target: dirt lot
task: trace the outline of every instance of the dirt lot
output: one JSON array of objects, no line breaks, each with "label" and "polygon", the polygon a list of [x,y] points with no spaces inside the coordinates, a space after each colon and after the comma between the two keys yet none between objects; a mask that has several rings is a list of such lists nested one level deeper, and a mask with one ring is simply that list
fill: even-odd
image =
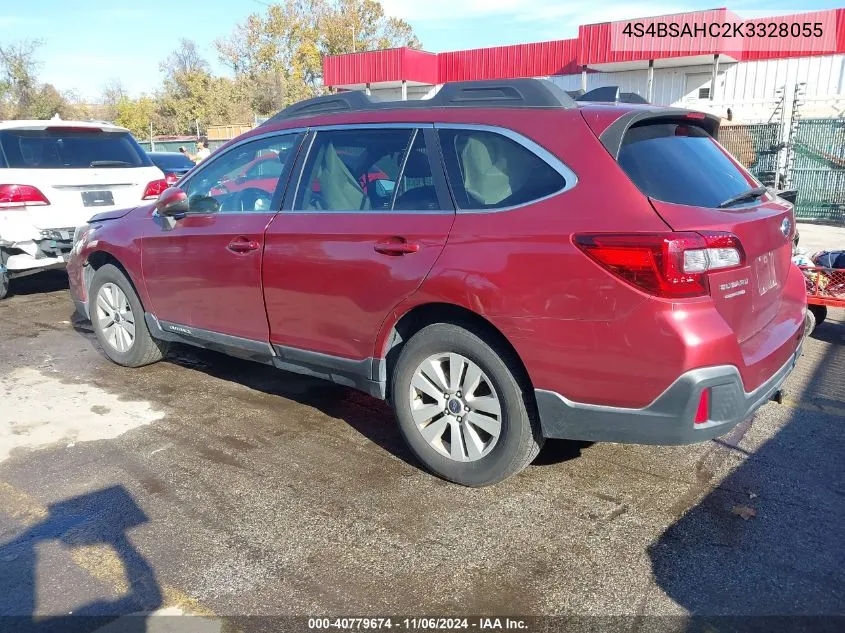
[{"label": "dirt lot", "polygon": [[[767,404],[755,418],[714,442],[684,448],[549,442],[533,467],[501,485],[476,491],[448,484],[424,473],[404,447],[387,407],[355,391],[204,351],[175,346],[165,362],[133,371],[116,367],[99,354],[89,324],[75,322],[63,275],[49,274],[13,282],[13,296],[0,303],[0,616],[0,630],[45,630],[61,614],[192,613],[210,617],[217,630],[227,630],[227,618],[249,614],[276,615],[624,615],[625,626],[640,631],[651,615],[845,614],[845,470],[842,465],[845,413],[843,313],[837,311],[807,342],[801,363],[788,381],[785,405]],[[79,619],[76,630],[93,630],[94,625]]]}]

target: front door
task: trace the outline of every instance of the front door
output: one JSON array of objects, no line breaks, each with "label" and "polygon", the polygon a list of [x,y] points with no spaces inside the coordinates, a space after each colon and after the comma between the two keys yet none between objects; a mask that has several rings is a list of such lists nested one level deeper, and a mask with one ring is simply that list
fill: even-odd
[{"label": "front door", "polygon": [[425,129],[385,128],[361,126],[355,129],[317,130],[310,147],[292,208],[276,215],[267,230],[265,252],[265,296],[270,324],[270,341],[276,344],[360,361],[372,357],[378,330],[392,310],[419,287],[443,249],[455,216],[439,161],[430,162]]},{"label": "front door", "polygon": [[[198,329],[267,342],[269,333],[262,292],[261,276],[265,229],[276,213],[300,138],[298,134],[280,134],[245,142],[208,159],[204,166],[179,186],[188,194],[190,209],[185,217],[175,221],[153,216],[150,229],[143,238],[142,261],[152,312],[159,320]],[[268,160],[280,163],[280,168],[270,170]],[[265,167],[260,170],[250,169],[257,161]]]}]

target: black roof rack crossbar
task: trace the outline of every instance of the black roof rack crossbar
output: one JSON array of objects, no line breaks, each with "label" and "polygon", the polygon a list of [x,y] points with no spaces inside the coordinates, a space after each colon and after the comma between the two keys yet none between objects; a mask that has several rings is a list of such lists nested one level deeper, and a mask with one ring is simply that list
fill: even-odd
[{"label": "black roof rack crossbar", "polygon": [[349,91],[313,98],[293,104],[261,124],[266,125],[284,120],[324,113],[443,107],[509,108],[573,108],[577,105],[570,95],[549,80],[526,78],[516,79],[456,82],[444,84],[438,93],[430,99],[402,101],[384,101],[368,96],[363,91]]},{"label": "black roof rack crossbar", "polygon": [[591,90],[574,98],[577,102],[610,103],[618,103],[649,104],[647,100],[637,93],[629,92],[621,92],[618,86],[604,86]]}]

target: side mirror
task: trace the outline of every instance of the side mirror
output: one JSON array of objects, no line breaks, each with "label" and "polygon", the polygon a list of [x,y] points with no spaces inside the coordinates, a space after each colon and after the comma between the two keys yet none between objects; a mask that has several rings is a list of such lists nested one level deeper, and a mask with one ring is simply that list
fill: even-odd
[{"label": "side mirror", "polygon": [[182,190],[174,187],[170,187],[161,193],[155,205],[156,209],[160,216],[178,218],[187,214],[189,207],[188,195]]}]

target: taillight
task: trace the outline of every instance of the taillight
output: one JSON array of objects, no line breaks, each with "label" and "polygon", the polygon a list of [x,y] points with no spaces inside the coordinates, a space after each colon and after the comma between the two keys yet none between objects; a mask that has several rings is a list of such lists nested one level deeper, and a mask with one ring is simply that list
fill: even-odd
[{"label": "taillight", "polygon": [[41,206],[50,204],[48,200],[38,188],[28,185],[6,184],[0,184],[0,208],[6,208],[26,205]]},{"label": "taillight", "polygon": [[169,187],[169,185],[166,179],[160,179],[148,183],[144,191],[142,199],[146,200],[151,199],[156,199],[165,190]]},{"label": "taillight", "polygon": [[166,173],[165,176],[165,181],[167,182],[168,186],[174,186],[179,179],[179,177],[174,173]]},{"label": "taillight", "polygon": [[692,297],[706,295],[708,291],[706,273],[713,270],[721,270],[744,265],[744,253],[738,239],[733,234],[717,232],[677,232],[662,234],[604,234],[576,235],[573,240],[577,246],[600,265],[629,283],[655,295],[670,298]]},{"label": "taillight", "polygon": [[697,250],[688,250],[684,252],[684,269],[686,273],[697,272],[702,272],[732,268],[744,265],[744,251],[737,237],[733,234],[720,232],[699,232],[705,241],[705,248]]},{"label": "taillight", "polygon": [[710,408],[709,404],[710,396],[710,389],[706,388],[701,391],[699,402],[694,420],[694,424],[704,424],[709,420],[710,414]]}]

